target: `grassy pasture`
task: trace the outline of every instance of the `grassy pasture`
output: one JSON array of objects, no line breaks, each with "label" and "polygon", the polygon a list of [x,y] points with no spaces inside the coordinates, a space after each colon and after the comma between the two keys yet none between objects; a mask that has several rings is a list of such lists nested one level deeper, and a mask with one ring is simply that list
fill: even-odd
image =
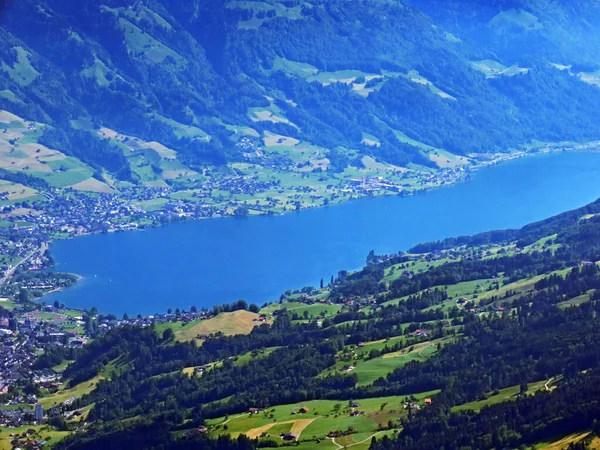
[{"label": "grassy pasture", "polygon": [[53,369],[53,370],[57,372],[62,373],[72,361],[66,360],[61,363],[51,368]]},{"label": "grassy pasture", "polygon": [[530,69],[519,67],[518,63],[511,66],[507,67],[496,61],[488,59],[485,60],[475,61],[471,61],[470,63],[473,68],[485,74],[487,78],[494,78],[500,76],[512,76],[527,73]]},{"label": "grassy pasture", "polygon": [[488,290],[493,284],[494,279],[490,278],[458,283],[457,284],[448,286],[447,293],[450,298],[466,297],[470,297],[474,295],[478,295],[479,296],[489,291]]},{"label": "grassy pasture", "polygon": [[562,302],[558,303],[557,307],[558,306],[561,308],[567,308],[573,306],[577,306],[583,303],[585,303],[591,301],[591,295],[594,291],[592,290],[586,293],[569,300]]},{"label": "grassy pasture", "polygon": [[303,78],[307,78],[314,75],[320,71],[316,67],[310,64],[292,61],[284,58],[276,57],[273,64],[273,69],[286,72],[291,73],[298,76]]},{"label": "grassy pasture", "polygon": [[0,193],[6,193],[9,200],[20,200],[34,196],[38,194],[38,191],[20,184],[18,184],[3,180],[0,180]]},{"label": "grassy pasture", "polygon": [[281,347],[270,347],[264,349],[248,352],[238,356],[234,363],[235,365],[240,366],[244,365],[248,363],[253,360],[264,358],[270,355],[271,353],[280,348]]},{"label": "grassy pasture", "polygon": [[454,168],[470,164],[470,160],[466,157],[455,155],[451,153],[444,150],[435,150],[429,153],[429,158],[434,162],[441,168]]},{"label": "grassy pasture", "polygon": [[210,136],[205,132],[199,128],[192,125],[186,125],[152,112],[149,116],[150,118],[158,120],[172,127],[173,129],[173,134],[178,138],[183,138],[198,139],[206,141],[210,141]]},{"label": "grassy pasture", "polygon": [[[441,259],[436,261],[416,260],[416,261],[398,264],[391,266],[385,269],[383,281],[390,282],[395,280],[401,277],[403,272],[407,270],[410,272],[421,273],[433,268],[440,266],[451,261],[450,259]],[[408,268],[401,268],[404,264],[404,266],[408,265]]]},{"label": "grassy pasture", "polygon": [[220,118],[212,117],[210,120],[222,126],[229,131],[233,132],[236,134],[249,136],[258,138],[261,135],[254,129],[246,126],[234,125],[228,124],[223,122]]},{"label": "grassy pasture", "polygon": [[342,70],[331,72],[321,72],[315,75],[313,75],[307,78],[307,81],[311,82],[313,81],[321,83],[323,86],[327,86],[331,84],[336,83],[352,84],[356,79],[365,77],[374,74],[369,74],[359,70],[355,70],[350,69],[346,70]]},{"label": "grassy pasture", "polygon": [[94,178],[90,178],[75,184],[71,186],[73,189],[78,190],[90,192],[104,193],[108,193],[113,192],[111,188],[106,184]]},{"label": "grassy pasture", "polygon": [[[93,173],[92,169],[75,158],[69,157],[58,151],[50,149],[36,142],[44,125],[26,121],[18,116],[4,111],[0,111],[0,128],[8,124],[7,132],[0,134],[0,167],[13,171],[22,171],[30,175],[46,180],[51,186],[61,188],[75,185],[89,179]],[[21,199],[33,195],[35,191],[21,193]],[[88,187],[84,184],[80,188],[84,189]],[[100,188],[97,184],[96,190]]]},{"label": "grassy pasture", "polygon": [[43,172],[27,171],[28,174],[34,176],[45,179],[47,183],[54,187],[60,188],[72,186],[85,181],[89,179],[93,173],[93,171],[90,167],[78,170],[71,170],[64,172]]},{"label": "grassy pasture", "polygon": [[[20,306],[19,304],[7,298],[0,298],[0,306],[10,311],[11,311]],[[13,261],[14,264],[17,261]],[[7,260],[3,261],[4,262]]]},{"label": "grassy pasture", "polygon": [[297,139],[285,136],[272,133],[265,130],[263,140],[265,147],[283,146],[288,147],[294,147],[301,142]]},{"label": "grassy pasture", "polygon": [[139,4],[135,8],[127,9],[121,9],[124,15],[132,18],[137,19],[143,20],[159,26],[163,28],[169,32],[172,28],[171,24],[161,16],[155,12],[143,5]]},{"label": "grassy pasture", "polygon": [[397,139],[401,142],[419,148],[423,150],[428,151],[441,150],[434,147],[421,142],[411,138],[401,131],[397,130],[392,130]]},{"label": "grassy pasture", "polygon": [[158,64],[164,63],[167,57],[171,57],[177,64],[184,64],[184,58],[171,49],[155,39],[150,35],[129,21],[123,18],[119,18],[119,22],[124,34],[126,44],[131,51],[136,54],[142,53],[149,63]]},{"label": "grassy pasture", "polygon": [[99,381],[103,380],[103,376],[97,376],[72,388],[68,388],[66,384],[65,384],[55,393],[47,397],[41,398],[39,399],[39,403],[46,409],[56,405],[64,403],[68,399],[75,397],[79,398],[84,395],[94,390]]},{"label": "grassy pasture", "polygon": [[[592,433],[589,431],[584,431],[571,434],[563,437],[559,437],[553,441],[547,441],[541,442],[532,447],[537,450],[563,450],[568,448],[570,444],[574,444],[579,442],[588,437]],[[592,442],[588,448],[592,450],[600,449],[600,442],[599,438],[595,438]]]},{"label": "grassy pasture", "polygon": [[[176,323],[165,324],[164,328],[168,327],[173,329],[175,333],[175,338],[179,341],[187,341],[196,339],[198,335],[208,335],[220,332],[225,335],[248,334],[259,322],[255,321],[260,315],[248,311],[240,310],[229,313],[222,313],[210,319],[191,322],[182,327],[178,328]],[[160,328],[156,327],[159,332]]]},{"label": "grassy pasture", "polygon": [[[403,74],[399,75],[413,82],[426,87],[433,93],[445,99],[456,100],[456,98],[449,94],[445,92],[436,86],[430,81],[421,75],[415,70],[411,70],[405,75]],[[391,75],[393,73],[387,73]]]},{"label": "grassy pasture", "polygon": [[284,123],[293,126],[297,128],[297,126],[291,122],[282,114],[280,109],[276,105],[272,105],[268,107],[255,107],[249,108],[248,113],[250,119],[254,122],[259,122],[264,121],[274,123]]},{"label": "grassy pasture", "polygon": [[107,75],[113,73],[102,61],[96,58],[94,62],[88,67],[81,70],[81,74],[82,76],[96,80],[97,84],[104,87],[108,87],[112,82],[108,80]]},{"label": "grassy pasture", "polygon": [[498,290],[487,291],[479,295],[479,300],[488,298],[494,296],[501,298],[503,298],[508,291],[514,291],[516,295],[518,295],[533,291],[536,283],[541,280],[552,275],[556,275],[565,276],[572,268],[558,270],[550,273],[536,276],[501,286]]},{"label": "grassy pasture", "polygon": [[14,92],[8,89],[3,89],[5,90],[0,90],[0,97],[4,98],[14,103],[22,103],[22,100],[19,99]]},{"label": "grassy pasture", "polygon": [[[520,386],[513,386],[499,390],[499,394],[493,395],[492,393],[488,394],[488,399],[480,400],[453,407],[453,411],[471,410],[475,411],[479,411],[486,406],[489,406],[503,402],[508,401],[516,400],[520,391]],[[548,382],[548,388],[551,389],[549,380],[540,381],[528,384],[528,395],[534,394],[535,392],[546,389],[546,385]]]},{"label": "grassy pasture", "polygon": [[[371,343],[367,342],[363,348],[346,349],[340,353],[352,353],[355,355],[348,360],[340,359],[334,366],[323,371],[319,376],[324,376],[331,375],[335,373],[350,373],[355,374],[358,378],[358,385],[363,386],[370,385],[376,380],[381,377],[385,377],[396,369],[402,367],[411,361],[424,361],[428,359],[436,353],[438,343],[443,345],[447,343],[453,342],[456,338],[449,337],[420,343],[410,347],[406,348],[371,359],[364,360],[371,350],[381,350],[386,346],[392,346],[396,344],[405,342],[405,336],[398,336],[388,340],[376,341]],[[342,370],[346,365],[351,365],[355,368],[349,372]]]},{"label": "grassy pasture", "polygon": [[21,435],[31,429],[35,430],[38,433],[36,438],[47,440],[46,448],[50,448],[65,437],[69,435],[69,432],[57,431],[51,427],[40,425],[30,426],[25,426],[14,428],[3,428],[0,431],[0,450],[11,450],[15,447],[10,442],[14,439],[13,435]]},{"label": "grassy pasture", "polygon": [[361,161],[367,171],[373,171],[380,172],[385,171],[390,172],[406,172],[406,169],[401,167],[396,166],[383,162],[379,162],[372,157],[366,155],[361,158]]},{"label": "grassy pasture", "polygon": [[371,147],[379,147],[382,145],[381,144],[378,138],[370,134],[363,132],[362,135],[362,139],[361,143]]},{"label": "grassy pasture", "polygon": [[392,353],[385,354],[379,358],[372,359],[359,364],[354,372],[357,376],[359,381],[359,386],[364,386],[372,384],[376,380],[381,377],[385,378],[388,374],[412,361],[424,361],[430,358],[437,351],[434,343],[428,343],[416,344],[413,351],[403,350]]},{"label": "grassy pasture", "polygon": [[15,47],[17,54],[17,60],[11,66],[2,61],[1,69],[8,74],[12,80],[22,86],[27,86],[33,82],[40,74],[31,64],[29,60],[30,54],[23,48],[19,46]]},{"label": "grassy pasture", "polygon": [[147,211],[151,211],[160,210],[167,202],[168,204],[168,199],[164,198],[156,198],[150,200],[142,201],[137,203],[137,206]]},{"label": "grassy pasture", "polygon": [[285,308],[291,313],[295,313],[303,317],[305,310],[307,313],[309,318],[315,317],[321,315],[329,316],[334,315],[340,310],[342,306],[338,304],[325,304],[317,303],[310,305],[300,302],[287,302],[282,304],[276,303],[260,310],[260,312],[264,314],[272,314],[273,311]]},{"label": "grassy pasture", "polygon": [[[301,432],[299,440],[310,440],[314,437],[323,438],[330,430],[345,430],[351,426],[358,438],[364,438],[360,433],[374,433],[381,426],[386,427],[388,420],[394,421],[406,414],[402,407],[405,397],[393,396],[357,400],[359,407],[356,409],[366,414],[350,417],[349,401],[323,400],[317,400],[294,404],[276,406],[257,414],[244,413],[233,417],[214,419],[207,422],[212,435],[229,434],[235,437],[241,434],[246,434],[250,436],[260,436],[263,430],[273,437],[277,438],[279,433],[283,431],[289,431],[296,427],[296,431]],[[420,403],[426,398],[434,396],[439,391],[434,391],[416,395]],[[308,409],[307,414],[298,414],[299,409],[303,407]],[[226,423],[228,430],[223,430],[222,425]]]}]

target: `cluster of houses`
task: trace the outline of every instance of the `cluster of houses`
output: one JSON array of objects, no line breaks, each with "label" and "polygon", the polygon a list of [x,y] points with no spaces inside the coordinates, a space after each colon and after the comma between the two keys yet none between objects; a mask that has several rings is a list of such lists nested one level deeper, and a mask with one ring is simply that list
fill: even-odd
[{"label": "cluster of houses", "polygon": [[368,194],[378,190],[383,190],[395,192],[401,192],[404,190],[404,186],[379,176],[366,176],[368,177],[350,179],[350,184],[342,190],[344,192],[362,194]]},{"label": "cluster of houses", "polygon": [[[45,416],[43,407],[39,404],[28,404],[30,403],[16,404],[9,405],[15,408],[8,408],[0,410],[0,426],[3,427],[13,428],[20,427],[27,425],[39,425],[44,423]],[[35,403],[35,399],[29,399],[30,402]]]},{"label": "cluster of houses", "polygon": [[431,332],[430,330],[422,329],[417,329],[410,333],[409,332],[409,336],[424,338],[426,338],[430,336]]},{"label": "cluster of houses", "polygon": [[243,157],[249,160],[260,158],[264,156],[263,150],[259,143],[256,139],[252,139],[246,136],[245,136],[237,141],[236,146],[243,151]]},{"label": "cluster of houses", "polygon": [[417,411],[419,410],[423,407],[430,406],[433,402],[431,398],[425,398],[422,405],[415,401],[406,401],[403,405],[403,409],[411,411]]},{"label": "cluster of houses", "polygon": [[33,450],[42,448],[48,443],[40,432],[31,428],[21,433],[10,433],[9,435],[10,443],[14,449],[24,448]]}]

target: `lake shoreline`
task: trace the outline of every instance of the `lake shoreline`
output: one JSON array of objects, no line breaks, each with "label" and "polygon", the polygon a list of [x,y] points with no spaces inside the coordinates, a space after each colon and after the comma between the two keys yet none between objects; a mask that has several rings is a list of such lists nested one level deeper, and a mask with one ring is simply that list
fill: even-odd
[{"label": "lake shoreline", "polygon": [[[503,162],[507,162],[518,159],[522,159],[528,156],[541,156],[545,154],[552,153],[572,153],[576,152],[581,153],[598,153],[597,151],[598,147],[594,146],[594,149],[591,148],[566,150],[562,149],[550,149],[545,151],[541,151],[525,153],[525,152],[509,156],[511,158],[505,158],[501,160],[495,160],[485,164],[478,165],[476,171],[473,167],[469,171],[474,173],[486,167],[495,166],[504,166]],[[372,202],[358,202],[346,201],[338,204],[330,205],[328,206],[335,206],[341,208],[332,208],[332,210],[335,210],[341,213],[348,209],[348,205],[352,204],[356,205],[351,208],[362,210],[363,209],[374,209],[370,207],[364,205]],[[303,281],[299,276],[295,282],[291,281],[285,284],[285,289],[279,290],[277,294],[273,293],[269,294],[268,299],[263,295],[260,296],[260,298],[268,301],[273,301],[276,295],[278,295],[286,289],[294,286],[298,287],[303,285],[303,283],[314,283],[314,281],[311,282],[310,279],[306,279]],[[216,305],[221,304],[228,303],[235,300],[234,294],[227,294],[225,291],[222,296],[217,293],[213,293],[214,298],[215,297],[219,299],[214,301]],[[317,207],[315,208],[308,208],[304,210],[298,212],[304,213],[297,215],[298,217],[303,216],[302,222],[307,222],[304,219],[305,215],[316,214],[320,216],[324,215],[318,211],[328,210],[330,208],[323,208]],[[219,224],[219,228],[232,228],[236,229],[243,228],[247,228],[246,224],[240,228],[239,221],[229,221],[228,225],[224,226]],[[202,222],[208,223],[212,221],[184,220],[177,220],[168,224],[181,224],[186,229],[185,223]],[[368,252],[366,249],[364,252],[358,259],[359,262],[351,266],[359,268],[364,266],[364,258]],[[380,204],[385,197],[391,199],[389,200],[394,202],[393,198],[397,197],[399,196],[379,196],[377,197],[371,197],[370,200],[378,200]],[[336,265],[335,272],[331,273],[336,273],[341,268],[347,268],[351,265],[346,262],[341,262]],[[76,284],[63,291],[61,295],[76,288],[76,285],[78,288],[80,284],[78,281]],[[418,193],[428,193],[432,192],[447,191],[440,189],[434,188]],[[160,226],[158,227],[148,227],[143,230],[148,231],[153,230],[155,231],[165,227]],[[252,294],[250,289],[248,293],[239,294],[248,299],[246,295],[250,296],[253,295],[259,295],[256,293]],[[459,184],[465,184],[463,183],[452,183],[441,187],[454,187]],[[276,217],[293,217],[294,215],[285,214],[281,214]],[[126,235],[129,233],[108,233],[106,234],[121,235]],[[60,268],[55,265],[53,269],[60,272]],[[409,199],[416,196],[402,196],[405,198]],[[263,217],[266,215],[257,215],[255,216],[249,216],[252,217]],[[256,228],[256,224],[249,226],[252,228]],[[72,269],[68,271],[77,273],[77,270],[72,270]],[[293,261],[285,264],[294,265]],[[77,296],[81,296],[85,297],[85,294],[82,295],[78,293]],[[127,241],[124,239],[120,238],[119,241]],[[210,226],[209,229],[213,229],[216,227]],[[201,226],[200,228],[205,229],[205,226]],[[64,300],[63,303],[70,304],[65,301]],[[223,290],[229,292],[226,288]],[[81,309],[79,305],[76,308]],[[290,222],[289,218],[286,223]],[[461,230],[459,233],[464,234]],[[296,219],[292,219],[293,221],[298,220]],[[500,227],[495,227],[496,230]],[[78,305],[81,300],[78,300]],[[249,222],[244,221],[245,224]],[[165,236],[162,233],[161,236]],[[49,294],[46,294],[43,298]],[[111,308],[107,308],[108,311]],[[135,313],[132,310],[131,313]],[[346,206],[344,209],[344,204]],[[181,226],[179,229],[181,230]],[[253,300],[251,298],[249,300]],[[54,249],[53,252],[54,255]]]},{"label": "lake shoreline", "polygon": [[195,221],[226,219],[244,219],[254,217],[275,217],[304,212],[312,210],[338,206],[358,200],[373,199],[385,197],[408,197],[423,194],[445,188],[451,187],[469,180],[471,173],[475,173],[483,168],[492,167],[523,158],[536,157],[552,153],[564,153],[583,152],[596,153],[600,152],[600,140],[584,144],[578,144],[573,148],[549,148],[533,151],[521,151],[511,154],[507,154],[488,161],[479,162],[475,164],[463,166],[467,175],[458,180],[432,187],[418,189],[409,192],[393,193],[386,193],[371,195],[364,195],[327,205],[316,205],[302,208],[298,210],[291,210],[277,213],[267,212],[260,214],[251,214],[246,216],[224,215],[216,215],[208,217],[192,217],[184,216],[179,220],[174,220],[156,225],[149,225],[139,226],[135,229],[123,230],[110,230],[105,232],[85,233],[55,238],[49,241],[49,245],[56,241],[72,239],[85,236],[143,231],[159,228],[173,224]]}]

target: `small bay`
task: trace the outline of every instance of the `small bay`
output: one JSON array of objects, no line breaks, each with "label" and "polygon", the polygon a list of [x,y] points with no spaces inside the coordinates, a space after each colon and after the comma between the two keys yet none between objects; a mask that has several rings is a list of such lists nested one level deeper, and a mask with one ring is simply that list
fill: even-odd
[{"label": "small bay", "polygon": [[338,205],[272,217],[231,218],[191,221],[143,231],[87,236],[55,242],[51,248],[57,270],[74,273],[84,277],[73,288],[44,297],[45,302],[58,301],[74,308],[98,307],[102,313],[154,314],[171,308],[208,307],[241,299],[260,304],[277,300],[283,291],[310,285],[317,286],[322,277],[326,282],[341,269],[353,270],[363,266],[367,254],[371,249],[380,254],[404,250],[417,243],[496,229],[515,228],[591,202],[600,197],[600,153],[568,153],[564,152],[523,158],[479,170],[466,182],[408,197],[384,197],[357,200]]}]

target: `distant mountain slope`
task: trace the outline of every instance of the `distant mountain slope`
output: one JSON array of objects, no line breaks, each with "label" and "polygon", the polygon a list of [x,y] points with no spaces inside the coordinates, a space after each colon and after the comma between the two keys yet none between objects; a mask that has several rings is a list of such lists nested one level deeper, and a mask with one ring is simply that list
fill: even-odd
[{"label": "distant mountain slope", "polygon": [[480,57],[496,55],[501,60],[512,60],[522,62],[548,61],[569,65],[597,66],[600,61],[597,48],[600,37],[600,4],[594,0],[585,0],[574,2],[566,0],[495,0],[491,1],[429,0],[405,0],[408,4],[419,9],[436,23],[469,45],[473,57],[477,52]]},{"label": "distant mountain slope", "polygon": [[400,166],[439,166],[437,150],[476,157],[525,145],[533,140],[548,141],[598,139],[600,92],[595,72],[600,66],[593,50],[597,38],[598,6],[591,0],[577,6],[565,1],[497,2],[410,0],[408,5],[392,0],[230,1],[107,0],[103,1],[24,0],[9,2],[0,22],[0,109],[48,125],[38,142],[74,156],[95,169],[99,181],[104,173],[125,181],[139,182],[143,177],[130,167],[121,147],[112,140],[101,140],[97,130],[103,127],[175,150],[178,163],[192,169],[244,159],[244,150],[236,144],[244,136],[251,140],[275,134],[327,149],[328,171],[340,171],[361,159],[351,155],[366,155]]}]

